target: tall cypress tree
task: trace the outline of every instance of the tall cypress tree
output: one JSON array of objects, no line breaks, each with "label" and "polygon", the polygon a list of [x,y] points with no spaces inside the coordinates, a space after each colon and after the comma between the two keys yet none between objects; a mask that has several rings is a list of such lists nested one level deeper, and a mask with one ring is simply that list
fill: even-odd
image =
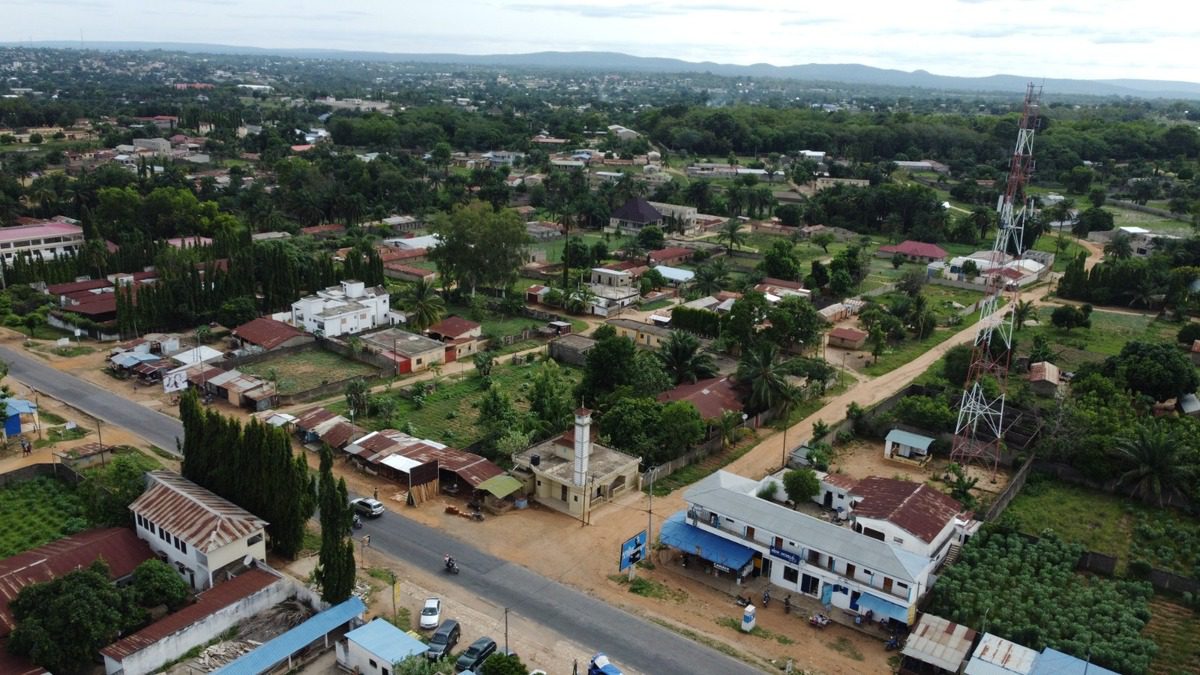
[{"label": "tall cypress tree", "polygon": [[322,539],[316,576],[322,591],[322,600],[331,603],[338,603],[348,598],[353,590],[356,575],[353,544],[350,540],[352,513],[348,503],[348,494],[344,479],[335,483],[332,472],[333,456],[327,445],[322,448],[319,484],[319,496]]}]

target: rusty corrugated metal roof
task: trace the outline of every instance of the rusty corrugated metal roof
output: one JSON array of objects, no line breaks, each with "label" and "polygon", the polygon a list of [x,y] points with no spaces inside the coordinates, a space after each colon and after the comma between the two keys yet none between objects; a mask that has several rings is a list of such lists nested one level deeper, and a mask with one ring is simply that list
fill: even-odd
[{"label": "rusty corrugated metal roof", "polygon": [[32,584],[49,581],[102,558],[109,567],[112,578],[119,579],[130,575],[137,565],[155,556],[148,545],[129,528],[105,528],[86,531],[60,539],[40,547],[10,557],[0,562],[0,637],[7,636],[15,627],[9,604],[23,588]]},{"label": "rusty corrugated metal roof", "polygon": [[197,595],[194,603],[166,616],[137,632],[102,649],[101,653],[119,662],[126,657],[142,650],[206,618],[219,610],[246,598],[280,580],[279,576],[256,568],[247,571],[228,581],[217,585]]},{"label": "rusty corrugated metal roof", "polygon": [[153,481],[150,487],[129,506],[131,511],[142,516],[169,533],[178,537],[191,546],[205,552],[211,552],[232,542],[241,540],[265,528],[268,523],[255,515],[175,473],[159,470],[148,473]]}]

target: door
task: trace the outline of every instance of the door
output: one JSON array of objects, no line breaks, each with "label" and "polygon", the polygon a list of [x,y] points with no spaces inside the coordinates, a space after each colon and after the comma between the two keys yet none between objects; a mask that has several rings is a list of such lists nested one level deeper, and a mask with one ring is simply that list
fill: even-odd
[{"label": "door", "polygon": [[889,577],[885,577],[883,583],[883,590],[890,593],[892,592],[893,580]]},{"label": "door", "polygon": [[826,491],[824,496],[823,505],[827,508],[832,508],[833,496],[832,491]]},{"label": "door", "polygon": [[745,538],[753,540],[756,532],[755,528],[748,525],[745,529]]},{"label": "door", "polygon": [[855,577],[856,568],[854,564],[846,563],[846,572],[845,576],[851,579]]},{"label": "door", "polygon": [[764,557],[763,559],[761,571],[762,576],[768,579],[772,578],[771,577],[771,567],[772,563],[771,559]]},{"label": "door", "polygon": [[565,502],[568,500],[568,490],[567,486],[563,485],[564,486],[560,486],[561,490],[561,494],[560,499]]}]

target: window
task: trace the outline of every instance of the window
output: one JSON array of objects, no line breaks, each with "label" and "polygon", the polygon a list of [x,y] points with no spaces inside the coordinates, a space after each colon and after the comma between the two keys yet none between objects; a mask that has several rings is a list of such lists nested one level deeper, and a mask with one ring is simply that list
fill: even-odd
[{"label": "window", "polygon": [[378,666],[375,660],[371,659],[369,659],[369,663],[372,669],[373,668],[377,668]]},{"label": "window", "polygon": [[773,543],[773,546],[778,549],[783,549],[783,541],[782,537],[775,536]]},{"label": "window", "polygon": [[785,581],[792,583],[797,583],[799,576],[798,569],[796,568],[784,565],[783,568],[783,577]]},{"label": "window", "polygon": [[899,544],[903,544],[904,542],[903,538],[897,537],[893,537],[893,542]]},{"label": "window", "polygon": [[807,562],[815,566],[819,566],[821,554],[814,550],[809,549],[807,552]]},{"label": "window", "polygon": [[255,545],[263,540],[263,535],[261,532],[250,537],[247,541],[247,545]]}]

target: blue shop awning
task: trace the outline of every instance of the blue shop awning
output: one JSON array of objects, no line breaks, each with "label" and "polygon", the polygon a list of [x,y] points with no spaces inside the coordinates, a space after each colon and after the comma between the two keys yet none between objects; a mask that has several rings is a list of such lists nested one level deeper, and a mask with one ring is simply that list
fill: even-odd
[{"label": "blue shop awning", "polygon": [[684,510],[672,515],[662,526],[659,536],[661,542],[666,545],[697,556],[733,571],[739,571],[755,557],[755,551],[747,547],[686,523]]},{"label": "blue shop awning", "polygon": [[909,613],[907,608],[887,601],[872,594],[864,592],[860,595],[858,602],[860,613],[870,609],[874,614],[873,618],[877,620],[881,617],[887,617],[904,623],[908,622]]}]

